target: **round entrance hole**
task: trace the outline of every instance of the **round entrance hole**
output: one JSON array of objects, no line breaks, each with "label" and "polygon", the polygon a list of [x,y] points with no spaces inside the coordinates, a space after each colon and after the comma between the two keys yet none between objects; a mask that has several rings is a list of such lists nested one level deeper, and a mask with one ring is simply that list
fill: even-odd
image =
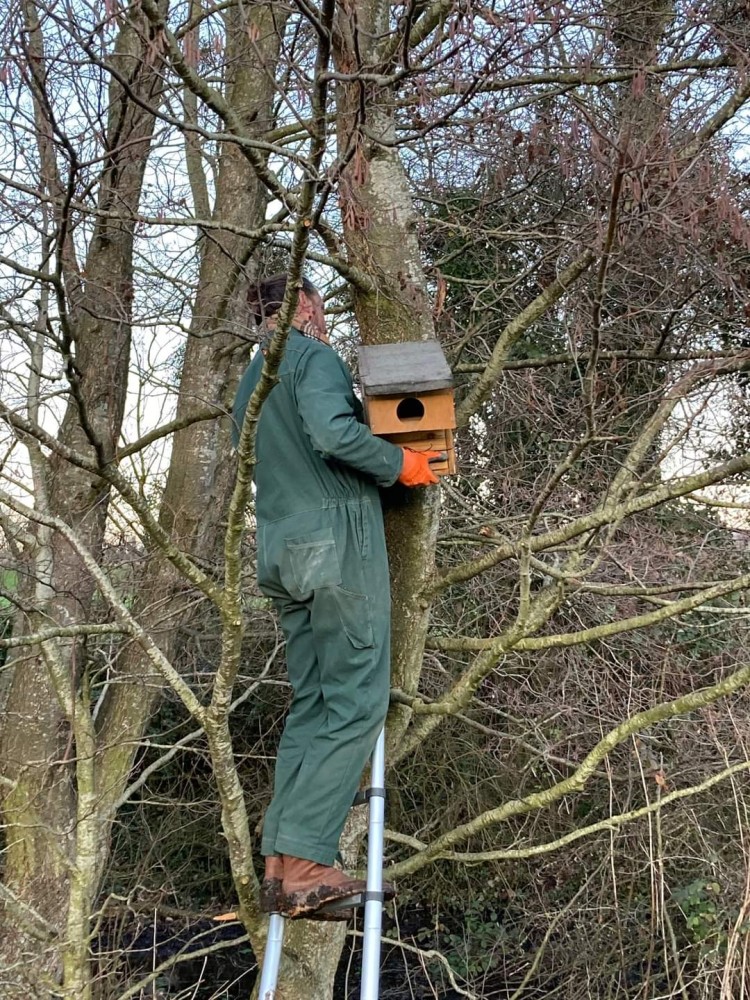
[{"label": "round entrance hole", "polygon": [[396,411],[397,418],[402,421],[419,421],[424,417],[425,411],[425,407],[421,400],[415,397],[406,397],[399,402]]}]

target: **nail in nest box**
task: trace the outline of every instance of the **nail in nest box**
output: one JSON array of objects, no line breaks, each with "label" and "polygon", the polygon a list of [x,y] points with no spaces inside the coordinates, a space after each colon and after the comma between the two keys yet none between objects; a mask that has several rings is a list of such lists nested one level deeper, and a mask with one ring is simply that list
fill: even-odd
[{"label": "nail in nest box", "polygon": [[453,436],[455,417],[452,375],[439,343],[434,340],[359,347],[358,357],[365,412],[368,424],[373,433],[399,445],[419,451],[433,450],[446,452],[447,460],[430,466],[437,475],[454,474],[456,470]]}]

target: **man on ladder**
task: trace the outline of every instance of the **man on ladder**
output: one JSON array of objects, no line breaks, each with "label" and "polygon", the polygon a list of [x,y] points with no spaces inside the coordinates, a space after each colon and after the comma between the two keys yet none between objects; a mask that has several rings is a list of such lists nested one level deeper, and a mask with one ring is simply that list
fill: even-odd
[{"label": "man on ladder", "polygon": [[[293,918],[347,917],[346,900],[362,898],[367,886],[334,866],[341,832],[367,760],[382,729],[388,707],[390,678],[390,585],[379,489],[398,481],[411,488],[437,483],[429,463],[441,453],[409,451],[373,435],[363,421],[362,408],[354,394],[350,373],[328,342],[322,297],[311,283],[305,279],[279,370],[279,379],[263,405],[257,432],[255,465],[258,581],[261,591],[273,599],[286,640],[287,669],[294,694],[278,750],[273,797],[264,820],[261,849],[266,861],[261,900],[263,910]],[[260,282],[250,295],[255,316],[271,332],[287,286],[285,274]],[[259,350],[243,376],[236,395],[233,417],[238,430],[262,369],[263,357]]]}]

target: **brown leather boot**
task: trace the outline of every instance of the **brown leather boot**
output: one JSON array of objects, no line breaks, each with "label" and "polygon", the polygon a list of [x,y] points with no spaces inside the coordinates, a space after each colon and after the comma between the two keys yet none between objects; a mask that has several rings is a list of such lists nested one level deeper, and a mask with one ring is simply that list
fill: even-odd
[{"label": "brown leather boot", "polygon": [[283,856],[272,855],[265,858],[265,871],[260,890],[260,907],[262,912],[267,913],[279,912],[282,895],[282,884],[284,872]]},{"label": "brown leather boot", "polygon": [[306,860],[286,855],[283,858],[283,880],[281,912],[292,918],[309,917],[325,904],[364,892],[367,884],[362,880],[351,878],[341,870]]},{"label": "brown leather boot", "polygon": [[[265,860],[265,874],[260,889],[260,902],[261,912],[267,913],[280,912],[282,900],[283,862],[282,856],[267,856]],[[347,909],[340,909],[328,914],[322,912],[308,914],[309,919],[321,921],[343,921],[353,918],[354,909]],[[237,919],[237,914],[232,913],[213,918],[216,920],[230,919]]]}]

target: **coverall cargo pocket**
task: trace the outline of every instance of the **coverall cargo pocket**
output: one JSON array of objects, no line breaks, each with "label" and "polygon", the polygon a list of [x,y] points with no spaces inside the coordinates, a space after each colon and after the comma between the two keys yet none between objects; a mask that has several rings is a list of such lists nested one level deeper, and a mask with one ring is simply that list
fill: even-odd
[{"label": "coverall cargo pocket", "polygon": [[355,648],[370,648],[374,646],[374,641],[369,598],[365,595],[353,593],[337,586],[332,592],[342,626],[347,637]]},{"label": "coverall cargo pocket", "polygon": [[336,587],[341,583],[342,577],[333,531],[329,528],[321,528],[302,537],[284,540],[289,555],[294,581],[300,593],[305,595],[324,587]]}]

